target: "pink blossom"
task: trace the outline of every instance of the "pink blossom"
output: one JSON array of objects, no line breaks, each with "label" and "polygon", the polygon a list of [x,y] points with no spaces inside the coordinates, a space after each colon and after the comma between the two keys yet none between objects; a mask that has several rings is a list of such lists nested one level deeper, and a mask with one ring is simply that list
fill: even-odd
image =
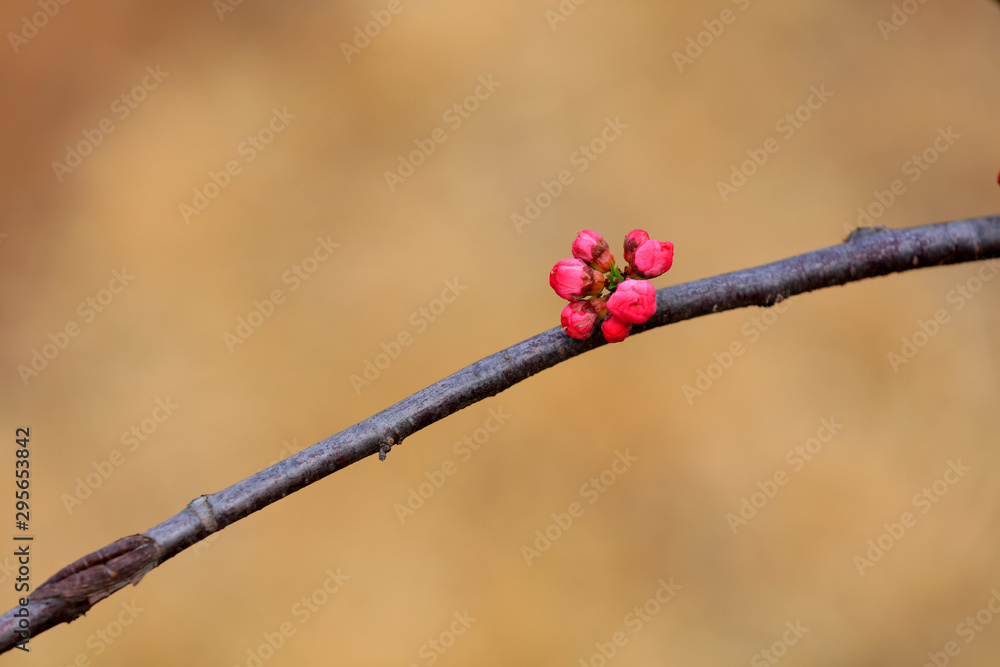
[{"label": "pink blossom", "polygon": [[614,258],[604,238],[598,233],[592,230],[586,230],[578,233],[572,245],[572,253],[574,257],[583,261],[593,268],[602,272],[608,272],[614,263]]},{"label": "pink blossom", "polygon": [[628,264],[632,264],[634,260],[634,255],[637,248],[644,242],[649,240],[648,233],[641,229],[635,229],[626,236],[624,243],[624,259]]},{"label": "pink blossom", "polygon": [[606,340],[610,343],[622,342],[630,333],[632,324],[624,322],[612,315],[605,319],[601,326],[601,330]]},{"label": "pink blossom", "polygon": [[550,272],[550,285],[560,297],[570,301],[574,301],[590,296],[597,296],[603,291],[605,280],[603,273],[592,269],[579,259],[561,259]]},{"label": "pink blossom", "polygon": [[674,249],[673,242],[662,242],[651,239],[644,242],[635,250],[633,263],[634,275],[641,278],[648,279],[658,277],[671,268],[673,259]]},{"label": "pink blossom", "polygon": [[580,340],[584,340],[590,337],[594,329],[598,316],[603,314],[606,310],[602,299],[597,298],[592,300],[582,300],[569,303],[563,310],[561,316],[561,322],[564,332],[571,337]]},{"label": "pink blossom", "polygon": [[645,280],[627,279],[618,286],[616,291],[607,301],[607,308],[614,317],[627,323],[638,324],[644,323],[652,316],[656,309],[656,297],[655,290],[652,284]]}]

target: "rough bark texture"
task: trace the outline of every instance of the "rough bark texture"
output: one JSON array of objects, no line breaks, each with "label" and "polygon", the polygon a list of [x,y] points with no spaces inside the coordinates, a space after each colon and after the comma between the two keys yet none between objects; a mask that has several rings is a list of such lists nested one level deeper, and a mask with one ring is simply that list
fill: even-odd
[{"label": "rough bark texture", "polygon": [[[332,473],[376,452],[383,460],[390,449],[411,434],[467,406],[494,395],[547,368],[607,343],[597,333],[588,341],[573,340],[556,327],[485,358],[421,390],[381,412],[217,493],[196,498],[184,510],[140,535],[128,536],[80,559],[60,571],[33,592],[26,608],[32,637],[53,626],[76,619],[101,600],[130,583],[136,584],[145,573],[215,532]],[[881,228],[858,228],[841,244],[752,268],[661,289],[657,293],[657,311],[646,324],[633,326],[633,335],[649,329],[705,315],[748,306],[769,306],[796,294],[912,269],[1000,257],[1000,215],[897,230]],[[24,615],[19,606],[0,616],[0,652],[9,650],[24,640],[18,626]]]}]

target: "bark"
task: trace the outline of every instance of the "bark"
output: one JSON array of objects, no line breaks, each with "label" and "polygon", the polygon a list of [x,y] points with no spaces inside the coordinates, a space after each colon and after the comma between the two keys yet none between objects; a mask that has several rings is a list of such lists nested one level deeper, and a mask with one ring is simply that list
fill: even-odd
[{"label": "bark", "polygon": [[[219,492],[193,499],[184,510],[140,535],[127,536],[70,564],[33,591],[26,607],[19,606],[0,616],[0,653],[25,641],[20,622],[27,617],[32,637],[60,623],[74,621],[101,600],[130,583],[136,585],[144,574],[206,537],[288,495],[376,452],[381,458],[411,434],[463,408],[494,395],[547,368],[606,344],[598,332],[588,341],[575,341],[556,327],[485,358],[421,390],[385,410]],[[633,326],[632,335],[657,327],[713,313],[749,306],[768,306],[801,293],[907,270],[1000,257],[1000,215],[904,229],[866,228],[856,229],[843,243],[776,262],[660,289],[657,293],[657,311],[646,324]]]}]

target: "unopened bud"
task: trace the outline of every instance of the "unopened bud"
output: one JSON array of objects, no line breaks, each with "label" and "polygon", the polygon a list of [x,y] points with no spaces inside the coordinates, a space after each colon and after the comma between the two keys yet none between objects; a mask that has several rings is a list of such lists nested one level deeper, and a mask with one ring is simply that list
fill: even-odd
[{"label": "unopened bud", "polygon": [[575,258],[559,260],[550,272],[550,285],[560,297],[570,301],[578,300],[590,296],[600,295],[604,288],[605,281],[604,274],[590,267],[580,260]]},{"label": "unopened bud", "polygon": [[609,298],[606,305],[611,314],[618,319],[633,324],[640,324],[646,322],[656,311],[656,296],[655,289],[652,284],[645,280],[626,279]]},{"label": "unopened bud", "polygon": [[623,341],[630,333],[632,324],[620,320],[616,317],[612,315],[605,319],[601,326],[602,334],[609,343],[615,343]]},{"label": "unopened bud", "polygon": [[641,229],[635,229],[626,236],[624,243],[624,259],[628,264],[632,264],[634,260],[634,254],[639,245],[648,240],[649,236],[647,232]]},{"label": "unopened bud", "polygon": [[572,252],[574,257],[583,261],[593,268],[603,273],[609,271],[614,262],[614,257],[610,250],[608,245],[603,237],[593,230],[586,230],[578,233],[572,245]]},{"label": "unopened bud", "polygon": [[592,334],[601,311],[605,311],[603,300],[599,299],[581,300],[569,303],[563,310],[561,316],[561,322],[564,332],[574,339],[583,340],[589,338]]},{"label": "unopened bud", "polygon": [[658,277],[671,268],[673,259],[674,249],[673,242],[662,242],[651,239],[639,245],[634,254],[634,259],[632,264],[633,274],[640,278],[647,279]]}]

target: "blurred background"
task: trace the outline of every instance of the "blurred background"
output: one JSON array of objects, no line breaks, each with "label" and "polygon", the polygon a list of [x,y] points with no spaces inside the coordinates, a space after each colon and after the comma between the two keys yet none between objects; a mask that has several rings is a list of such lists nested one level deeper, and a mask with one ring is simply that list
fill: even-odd
[{"label": "blurred background", "polygon": [[[215,492],[390,405],[470,363],[558,324],[561,303],[546,277],[582,228],[600,231],[620,258],[622,237],[636,226],[676,245],[676,263],[657,288],[751,266],[839,243],[859,222],[904,227],[998,213],[1000,8],[994,3],[728,1],[675,3],[388,1],[272,4],[246,1],[65,3],[15,0],[3,3],[1,285],[3,332],[0,409],[11,470],[15,426],[32,428],[34,585],[83,554],[160,523],[198,495]],[[419,665],[992,664],[1000,642],[1000,493],[997,450],[1000,266],[981,263],[917,271],[800,296],[781,309],[728,312],[656,330],[571,360],[416,434],[381,462],[371,457],[254,515],[176,557],[74,622],[39,635],[16,660],[33,665]],[[12,556],[0,571],[5,609],[14,605]]]}]

